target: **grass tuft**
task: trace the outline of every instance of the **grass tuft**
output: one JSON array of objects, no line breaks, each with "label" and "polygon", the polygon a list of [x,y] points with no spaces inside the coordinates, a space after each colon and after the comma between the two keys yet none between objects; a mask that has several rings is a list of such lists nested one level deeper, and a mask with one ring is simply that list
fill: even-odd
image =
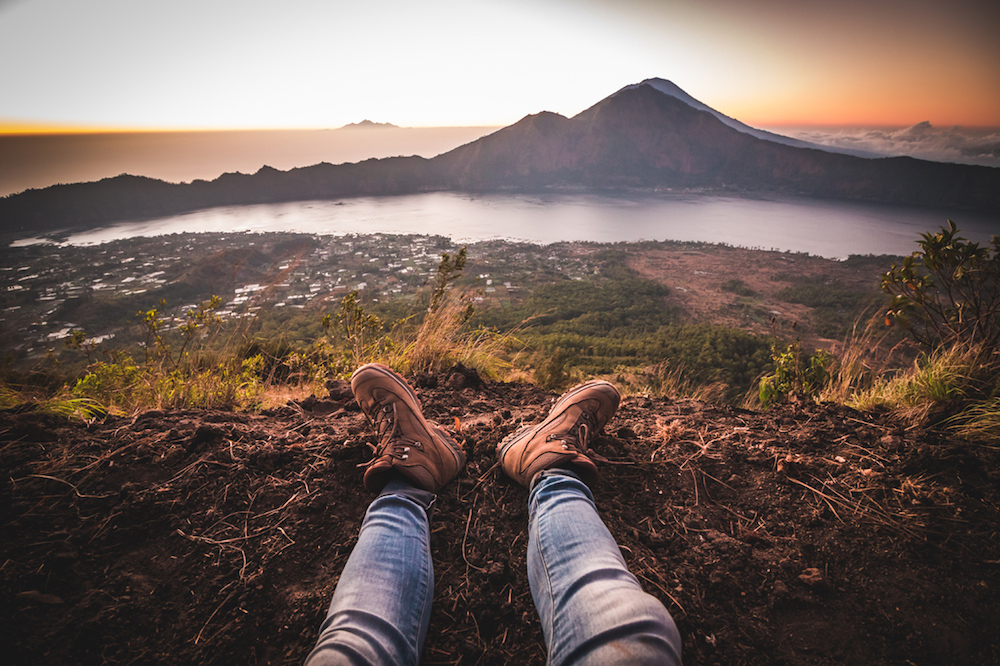
[{"label": "grass tuft", "polygon": [[918,357],[909,369],[894,375],[878,377],[872,381],[870,386],[857,392],[844,402],[852,407],[861,410],[888,409],[910,423],[927,425],[943,421],[992,401],[997,391],[1000,380],[1000,358],[997,353],[978,344],[954,343]]},{"label": "grass tuft", "polygon": [[950,430],[960,437],[990,445],[996,447],[1000,446],[1000,397],[993,398],[974,404],[953,417],[946,420],[946,424]]},{"label": "grass tuft", "polygon": [[402,350],[397,357],[390,359],[390,364],[405,373],[439,372],[460,363],[479,372],[483,376],[494,378],[503,378],[512,366],[510,350],[523,346],[515,336],[516,330],[500,333],[484,328],[471,329],[469,324],[472,308],[473,291],[449,290],[435,307],[429,310],[415,331],[402,331],[395,348]]}]

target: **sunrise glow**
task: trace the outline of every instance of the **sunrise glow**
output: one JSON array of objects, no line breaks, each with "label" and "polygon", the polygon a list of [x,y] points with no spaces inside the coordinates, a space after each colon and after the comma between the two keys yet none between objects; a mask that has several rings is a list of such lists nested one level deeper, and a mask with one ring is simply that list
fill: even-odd
[{"label": "sunrise glow", "polygon": [[1000,18],[987,1],[967,0],[940,3],[888,0],[876,4],[851,0],[831,5],[772,0],[735,3],[717,0],[696,3],[643,0],[507,0],[343,3],[302,0],[255,6],[253,12],[234,0],[206,3],[184,0],[160,6],[119,0],[28,0],[0,4],[0,59],[13,65],[0,70],[0,133],[18,133],[162,129],[332,128],[369,118],[408,127],[504,125],[544,109],[572,116],[623,86],[651,77],[667,78],[710,106],[754,125],[908,125],[926,120],[936,125],[1000,126]]}]

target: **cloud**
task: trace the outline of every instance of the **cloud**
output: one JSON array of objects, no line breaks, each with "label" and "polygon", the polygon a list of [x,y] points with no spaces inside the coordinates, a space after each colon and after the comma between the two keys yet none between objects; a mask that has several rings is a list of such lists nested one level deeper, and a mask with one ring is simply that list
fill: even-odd
[{"label": "cloud", "polygon": [[987,129],[955,127],[938,128],[925,121],[903,129],[806,129],[784,130],[783,134],[814,143],[854,151],[871,153],[884,156],[904,156],[937,161],[1000,167],[1000,129],[995,128]]}]

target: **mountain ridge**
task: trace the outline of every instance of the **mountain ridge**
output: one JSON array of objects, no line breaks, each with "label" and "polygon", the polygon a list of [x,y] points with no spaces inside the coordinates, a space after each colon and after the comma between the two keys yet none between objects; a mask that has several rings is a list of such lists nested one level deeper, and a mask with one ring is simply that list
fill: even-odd
[{"label": "mountain ridge", "polygon": [[0,199],[0,223],[7,234],[39,233],[177,214],[210,207],[443,191],[543,191],[560,189],[722,191],[732,193],[768,193],[1000,212],[1000,168],[931,162],[907,157],[867,158],[844,154],[751,128],[700,103],[666,79],[649,79],[619,90],[570,118],[548,111],[527,115],[518,122],[433,158],[395,157],[334,165],[323,163],[282,171],[265,166],[253,174],[223,174],[215,180],[176,184],[138,176],[124,175],[91,183],[76,183],[26,191]]},{"label": "mountain ridge", "polygon": [[834,146],[828,146],[786,136],[765,130],[752,127],[718,111],[694,98],[671,81],[657,78],[651,78],[638,83],[627,86],[621,90],[631,89],[643,85],[648,85],[662,93],[677,98],[696,109],[710,113],[726,125],[736,130],[755,137],[795,147],[815,149],[836,153],[872,158],[877,158],[883,156],[873,152]]}]

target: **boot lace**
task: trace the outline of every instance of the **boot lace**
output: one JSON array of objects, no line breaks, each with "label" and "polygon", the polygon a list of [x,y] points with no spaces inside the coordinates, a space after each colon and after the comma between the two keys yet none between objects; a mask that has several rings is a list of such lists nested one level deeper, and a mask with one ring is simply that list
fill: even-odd
[{"label": "boot lace", "polygon": [[545,441],[561,441],[563,449],[583,453],[587,451],[596,429],[596,420],[593,414],[588,410],[583,410],[575,423],[568,432],[548,434]]},{"label": "boot lace", "polygon": [[422,450],[423,445],[420,441],[402,436],[397,434],[396,402],[383,404],[376,409],[373,416],[368,418],[370,424],[374,427],[378,441],[378,446],[374,447],[374,454],[372,458],[365,466],[372,464],[377,460],[385,455],[402,460],[406,460],[412,446]]}]

